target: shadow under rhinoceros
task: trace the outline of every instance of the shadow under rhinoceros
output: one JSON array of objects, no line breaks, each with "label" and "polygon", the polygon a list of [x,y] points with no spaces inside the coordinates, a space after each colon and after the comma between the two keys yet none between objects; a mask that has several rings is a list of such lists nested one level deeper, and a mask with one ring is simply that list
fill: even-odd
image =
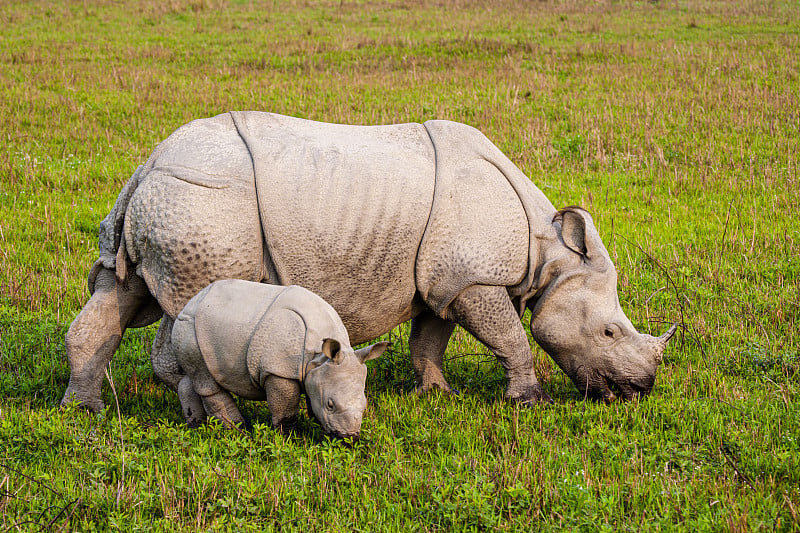
[{"label": "shadow under rhinoceros", "polygon": [[[482,403],[506,402],[503,393],[506,377],[502,367],[490,353],[457,353],[444,359],[444,374],[454,391],[453,397],[454,401],[467,395],[477,397]],[[415,394],[416,388],[414,375],[409,354],[390,348],[378,359],[368,364],[369,371],[366,386],[366,393],[368,398],[386,394],[395,394],[400,395]],[[542,382],[552,388],[551,396],[556,400],[575,401],[585,399],[569,380],[568,376],[552,366],[550,372],[540,372],[543,376]]]}]

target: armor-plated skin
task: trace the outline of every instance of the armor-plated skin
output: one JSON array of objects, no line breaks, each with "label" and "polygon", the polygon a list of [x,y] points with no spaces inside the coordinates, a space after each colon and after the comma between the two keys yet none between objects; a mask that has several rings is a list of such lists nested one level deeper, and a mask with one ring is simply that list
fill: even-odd
[{"label": "armor-plated skin", "polygon": [[91,298],[67,333],[67,353],[72,371],[64,402],[75,400],[93,410],[103,407],[100,395],[104,367],[110,360],[125,329],[150,323],[164,316],[151,353],[155,374],[175,391],[185,374],[172,352],[170,334],[175,317],[191,297],[215,279],[240,279],[280,285],[298,284],[316,293],[336,309],[348,331],[352,346],[370,340],[411,318],[410,354],[418,390],[451,390],[442,372],[443,354],[457,322],[493,351],[506,370],[508,399],[528,404],[551,400],[536,378],[528,336],[519,319],[527,307],[533,310],[532,335],[587,397],[612,399],[614,387],[628,399],[650,391],[665,346],[675,329],[658,338],[636,332],[618,304],[615,270],[588,213],[577,207],[557,211],[539,189],[480,132],[466,125],[445,121],[385,126],[351,126],[320,123],[261,112],[234,112],[188,123],[162,142],[128,182],[101,227],[100,257],[90,272]]},{"label": "armor-plated skin", "polygon": [[301,391],[305,392],[310,408],[327,433],[341,438],[358,436],[366,403],[364,392],[367,370],[364,363],[382,354],[389,344],[383,342],[355,351],[350,347],[347,331],[333,308],[318,296],[299,286],[282,287],[239,280],[221,280],[211,284],[191,299],[177,317],[172,330],[171,342],[178,365],[186,374],[179,383],[178,390],[185,418],[190,426],[196,426],[210,416],[229,426],[242,423],[243,419],[229,393],[251,400],[266,400],[272,414],[273,425],[283,431],[293,428],[297,419]]}]

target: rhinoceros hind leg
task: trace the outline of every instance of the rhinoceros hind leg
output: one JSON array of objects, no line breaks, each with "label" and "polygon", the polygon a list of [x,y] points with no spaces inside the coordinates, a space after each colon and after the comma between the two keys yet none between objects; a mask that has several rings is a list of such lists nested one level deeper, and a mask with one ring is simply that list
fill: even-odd
[{"label": "rhinoceros hind leg", "polygon": [[[118,348],[125,329],[141,316],[141,310],[154,306],[155,302],[143,280],[135,275],[130,276],[125,283],[119,283],[116,279],[114,271],[102,267],[94,280],[94,293],[70,326],[65,338],[66,352],[71,370],[69,383],[61,403],[65,405],[74,401],[94,412],[102,410],[104,406],[101,396],[101,388],[105,368]],[[157,315],[149,314],[153,320],[157,319]],[[147,324],[137,322],[136,326],[142,326]]]},{"label": "rhinoceros hind leg", "polygon": [[455,327],[455,323],[438,317],[431,310],[426,310],[412,319],[411,330],[409,340],[410,356],[415,375],[417,393],[421,394],[437,388],[447,392],[453,392],[443,374],[443,357],[450,337]]},{"label": "rhinoceros hind leg", "polygon": [[452,303],[450,309],[451,318],[493,351],[505,370],[507,381],[506,398],[529,405],[541,402],[552,402],[550,396],[543,390],[536,377],[533,366],[533,357],[525,330],[504,286],[475,286],[467,287]]},{"label": "rhinoceros hind leg", "polygon": [[197,428],[205,422],[207,417],[205,409],[203,405],[201,396],[195,391],[189,376],[184,376],[181,380],[178,386],[178,394],[184,417],[189,428]]},{"label": "rhinoceros hind leg", "polygon": [[[244,419],[238,409],[230,393],[221,388],[209,371],[203,359],[196,335],[193,313],[181,313],[170,327],[171,335],[168,340],[169,344],[169,355],[186,375],[180,379],[176,388],[187,423],[191,426],[194,422],[187,415],[187,406],[194,412],[201,411],[209,418],[217,418],[227,429],[244,424]],[[198,406],[198,399],[202,407]]]},{"label": "rhinoceros hind leg", "polygon": [[178,391],[179,384],[185,375],[180,369],[175,352],[172,345],[171,336],[174,320],[166,314],[163,317],[152,346],[151,357],[151,361],[155,375],[173,391]]}]

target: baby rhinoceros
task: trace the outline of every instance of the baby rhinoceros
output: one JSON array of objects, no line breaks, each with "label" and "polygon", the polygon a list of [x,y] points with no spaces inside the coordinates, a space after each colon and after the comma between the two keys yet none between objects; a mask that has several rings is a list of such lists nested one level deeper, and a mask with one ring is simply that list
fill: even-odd
[{"label": "baby rhinoceros", "polygon": [[177,362],[187,375],[179,382],[178,393],[187,425],[196,426],[213,416],[229,428],[245,422],[230,393],[251,400],[266,400],[272,415],[272,424],[282,432],[291,431],[297,420],[301,393],[305,393],[312,413],[327,433],[339,438],[358,437],[366,403],[365,386],[367,371],[365,362],[381,355],[390,343],[382,342],[354,351],[350,345],[347,331],[335,310],[319,296],[299,286],[276,286],[240,280],[221,280],[210,284],[188,302],[176,319],[171,336]]}]

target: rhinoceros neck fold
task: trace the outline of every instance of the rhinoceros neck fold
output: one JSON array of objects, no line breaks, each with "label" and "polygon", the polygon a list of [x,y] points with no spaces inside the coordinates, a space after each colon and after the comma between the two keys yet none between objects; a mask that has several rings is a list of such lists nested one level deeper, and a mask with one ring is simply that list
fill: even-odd
[{"label": "rhinoceros neck fold", "polygon": [[531,309],[531,324],[535,321],[543,305],[562,283],[579,273],[574,267],[579,260],[573,253],[568,251],[562,246],[558,246],[558,239],[554,232],[543,238],[539,244],[539,248],[541,252],[538,264],[532,266],[533,271],[532,282],[526,297],[526,306]]},{"label": "rhinoceros neck fold", "polygon": [[532,289],[535,285],[537,268],[542,259],[541,242],[546,239],[549,222],[555,209],[551,203],[526,175],[519,170],[506,156],[492,145],[493,150],[486,156],[488,161],[505,177],[518,197],[524,210],[528,223],[529,232],[528,247],[528,267],[524,278],[514,286],[509,287],[509,294],[516,304],[518,313],[521,318],[525,310],[528,298],[532,296]]},{"label": "rhinoceros neck fold", "polygon": [[[232,111],[229,114],[238,133],[247,148],[253,166],[254,184],[256,195],[256,201],[259,213],[263,212],[261,202],[259,191],[259,181],[256,175],[256,165],[253,153],[252,140],[245,123],[244,112]],[[274,284],[283,285],[283,279],[280,274],[278,267],[273,260],[269,249],[269,245],[263,223],[263,218],[260,217],[261,236],[263,245],[263,261],[264,259],[263,272],[266,278],[264,281]]]}]

